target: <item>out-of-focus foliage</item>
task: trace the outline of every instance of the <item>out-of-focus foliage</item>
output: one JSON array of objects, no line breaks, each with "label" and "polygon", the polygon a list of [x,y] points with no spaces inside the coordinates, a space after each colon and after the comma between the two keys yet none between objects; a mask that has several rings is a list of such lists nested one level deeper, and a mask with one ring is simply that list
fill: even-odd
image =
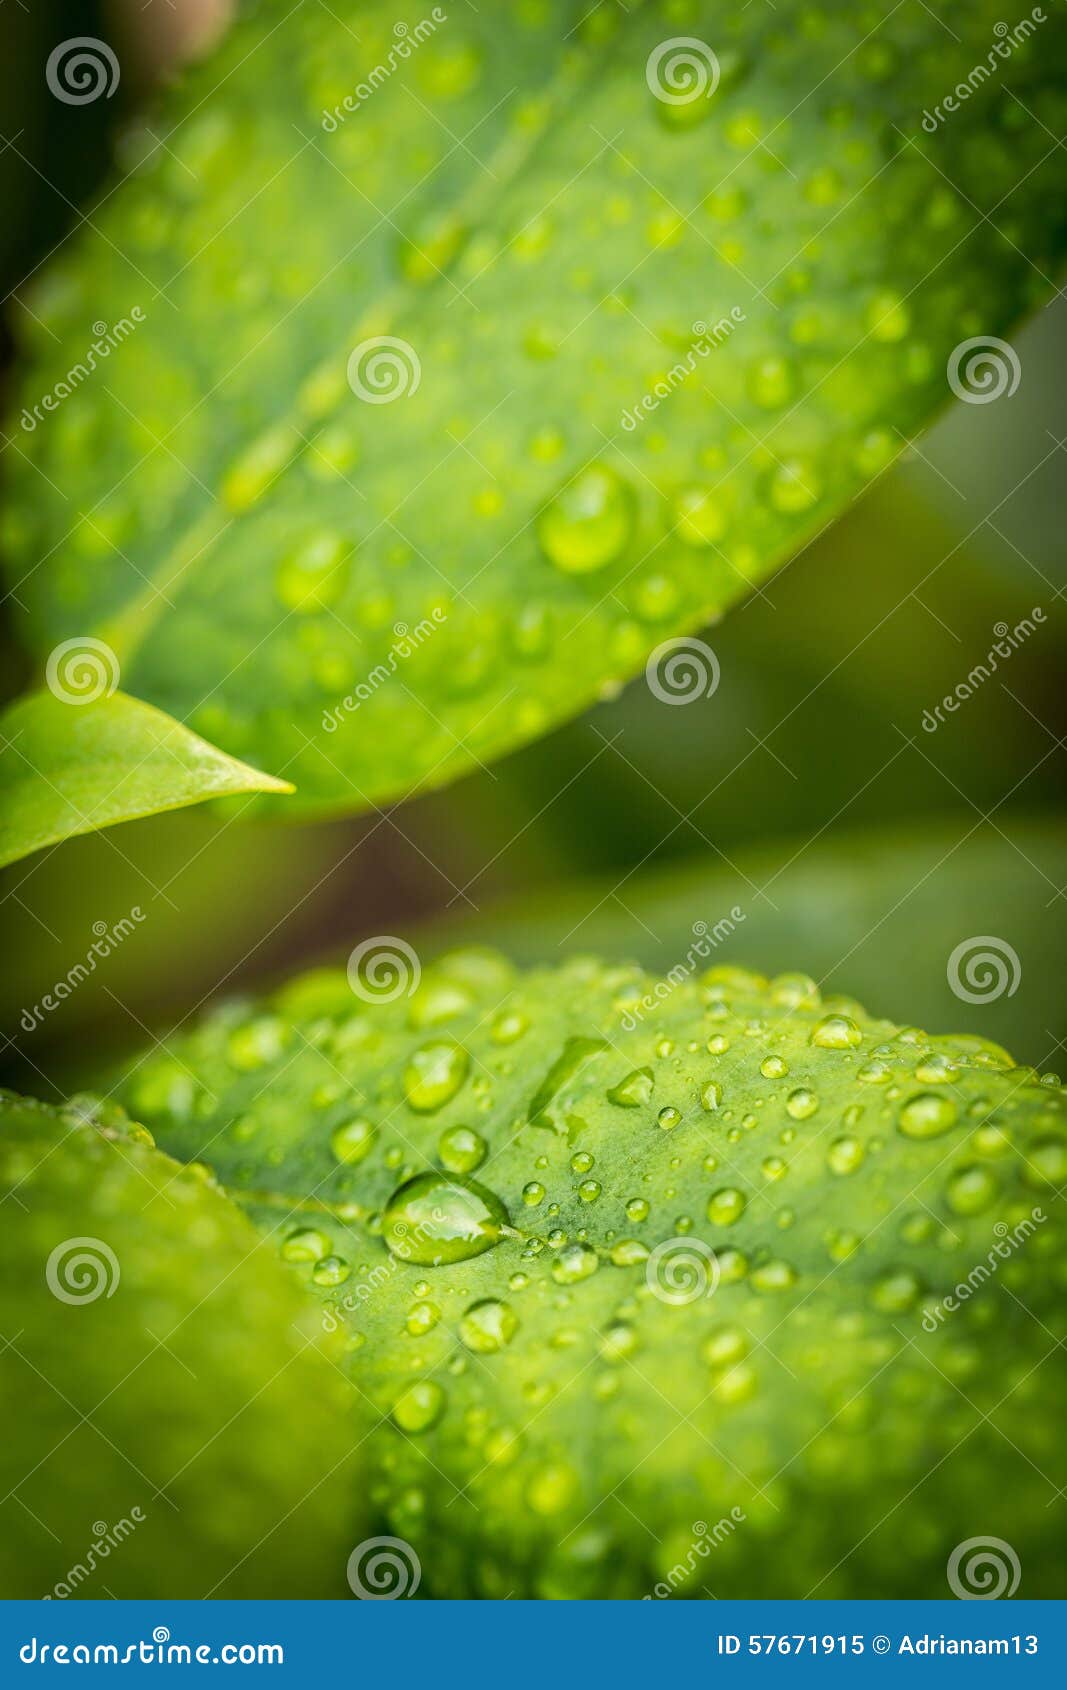
[{"label": "out-of-focus foliage", "polygon": [[5,1596],[234,1597],[343,1594],[345,1562],[362,1524],[361,1487],[352,1483],[351,1455],[361,1436],[360,1401],[332,1363],[307,1298],[204,1170],[180,1168],[115,1108],[54,1110],[5,1093],[0,1100],[0,1182],[5,1220],[0,1232],[3,1293],[0,1387],[17,1416],[4,1431],[0,1579]]},{"label": "out-of-focus foliage", "polygon": [[156,709],[117,691],[92,701],[68,701],[44,689],[14,703],[0,717],[0,805],[0,866],[70,837],[162,811],[176,809],[211,798],[268,791],[287,792],[288,784],[258,771],[220,751]]}]

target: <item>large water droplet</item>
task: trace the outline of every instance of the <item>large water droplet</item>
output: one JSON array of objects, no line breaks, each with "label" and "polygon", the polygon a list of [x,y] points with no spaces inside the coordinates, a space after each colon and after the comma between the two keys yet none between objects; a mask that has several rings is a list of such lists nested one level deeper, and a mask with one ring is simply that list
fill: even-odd
[{"label": "large water droplet", "polygon": [[389,1250],[401,1260],[428,1265],[440,1265],[469,1259],[494,1246],[502,1236],[518,1236],[510,1226],[508,1213],[502,1201],[492,1192],[473,1180],[426,1172],[407,1181],[391,1196],[383,1215],[382,1236]]}]

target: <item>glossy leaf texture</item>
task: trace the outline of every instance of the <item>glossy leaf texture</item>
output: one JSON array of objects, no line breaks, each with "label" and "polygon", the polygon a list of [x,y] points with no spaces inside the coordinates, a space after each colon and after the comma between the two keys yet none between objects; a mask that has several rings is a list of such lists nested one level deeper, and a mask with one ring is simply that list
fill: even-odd
[{"label": "glossy leaf texture", "polygon": [[7,1429],[2,1456],[4,1520],[0,1549],[5,1594],[26,1597],[233,1597],[345,1595],[345,1560],[360,1536],[361,1504],[351,1462],[360,1438],[359,1399],[332,1363],[322,1329],[301,1290],[205,1171],[178,1167],[116,1109],[77,1104],[63,1111],[0,1094],[0,1165],[5,1221],[0,1233],[4,1288],[0,1376],[5,1400],[18,1412]]},{"label": "glossy leaf texture", "polygon": [[73,703],[43,689],[15,702],[0,717],[0,867],[70,837],[218,797],[291,790],[288,783],[263,773],[222,752],[161,711],[120,692]]},{"label": "glossy leaf texture", "polygon": [[[970,377],[1013,385],[1010,349],[973,373],[962,343],[1004,333],[1049,287],[1064,245],[1063,30],[1058,13],[1006,49],[995,3],[856,9],[850,0],[762,7],[489,3],[412,22],[399,3],[310,7],[268,0],[250,7],[213,60],[188,74],[126,151],[131,172],[28,298],[5,541],[33,647],[95,630],[119,652],[127,685],[234,754],[291,774],[305,808],[349,810],[444,781],[541,733],[638,671],[657,646],[714,618],[822,527]],[[993,67],[952,113],[939,104],[978,60]],[[74,384],[94,318],[115,341]]]},{"label": "glossy leaf texture", "polygon": [[1067,1096],[986,1041],[899,1028],[791,973],[771,979],[694,960],[671,980],[587,961],[524,975],[490,952],[466,950],[415,974],[362,980],[392,1001],[361,1002],[344,974],[321,971],[294,981],[270,1001],[228,1005],[148,1058],[122,1094],[177,1157],[207,1160],[232,1196],[274,1237],[309,1290],[318,1284],[325,1326],[345,1334],[353,1375],[383,1417],[365,1445],[379,1528],[405,1540],[421,1562],[423,1592],[438,1596],[947,1596],[946,1559],[958,1542],[989,1532],[1008,1541],[1026,1569],[1022,1595],[1050,1594],[1063,1572],[1051,1500],[1065,1479],[1061,1417]]}]

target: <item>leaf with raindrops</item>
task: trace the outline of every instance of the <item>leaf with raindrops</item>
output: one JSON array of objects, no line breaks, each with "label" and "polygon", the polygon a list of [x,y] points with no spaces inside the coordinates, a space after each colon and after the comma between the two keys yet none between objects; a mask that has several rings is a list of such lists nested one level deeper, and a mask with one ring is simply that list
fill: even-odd
[{"label": "leaf with raindrops", "polygon": [[30,1598],[323,1596],[345,1594],[344,1565],[364,1512],[349,1460],[359,1437],[360,1401],[330,1359],[330,1342],[301,1288],[203,1168],[180,1168],[114,1106],[78,1100],[60,1110],[0,1092],[0,1184],[6,1221],[0,1231],[3,1295],[0,1391],[18,1411],[5,1436],[7,1506],[0,1558],[5,1596]]},{"label": "leaf with raindrops", "polygon": [[[1065,155],[1054,141],[1063,113],[1064,31],[1058,14],[1010,44],[966,102],[940,103],[1004,30],[996,2],[894,6],[861,32],[852,0],[731,8],[674,6],[498,1],[411,18],[397,0],[309,8],[264,0],[247,9],[213,59],[186,72],[146,127],[125,137],[118,184],[26,295],[3,538],[29,644],[41,654],[73,636],[100,637],[120,656],[126,686],[234,755],[289,774],[304,810],[351,810],[443,782],[540,734],[639,672],[652,649],[715,618],[810,540],[953,394],[1009,404],[1020,370],[1005,332],[1047,293],[1064,249]],[[1013,101],[994,104],[998,75],[1010,75]]]},{"label": "leaf with raindrops", "polygon": [[736,968],[707,968],[707,938],[669,979],[589,961],[524,974],[488,950],[468,949],[376,979],[322,968],[263,1001],[224,1005],[147,1057],[118,1087],[123,1102],[181,1160],[203,1161],[268,1236],[345,1346],[352,1375],[381,1418],[363,1447],[380,1526],[416,1552],[424,1593],[436,1596],[929,1596],[943,1591],[947,1555],[979,1529],[1004,1537],[1025,1562],[1028,1595],[1051,1594],[1062,1574],[1049,1495],[1066,1481],[1061,1424],[1067,1094],[986,1040],[898,1027],[792,973],[768,979]]}]

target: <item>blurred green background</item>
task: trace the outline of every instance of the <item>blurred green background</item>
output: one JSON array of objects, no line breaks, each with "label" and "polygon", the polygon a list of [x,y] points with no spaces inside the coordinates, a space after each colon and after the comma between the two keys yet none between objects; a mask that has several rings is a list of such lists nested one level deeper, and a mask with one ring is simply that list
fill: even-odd
[{"label": "blurred green background", "polygon": [[[1012,337],[1023,371],[1017,394],[988,405],[956,404],[850,512],[706,638],[718,655],[722,678],[713,696],[679,709],[659,703],[640,679],[580,721],[446,791],[344,823],[266,827],[243,804],[165,816],[66,844],[0,875],[0,1082],[53,1098],[87,1065],[191,1014],[208,997],[250,989],[377,934],[405,935],[426,959],[444,945],[476,938],[534,962],[585,949],[666,969],[684,958],[698,920],[712,926],[737,906],[744,915],[711,960],[806,972],[899,1021],[987,1036],[1043,1070],[1063,1071],[1067,842],[1064,772],[1067,702],[1062,676],[1067,634],[1060,494],[1067,427],[1061,377],[1067,304],[1059,298]],[[91,34],[97,9],[42,0],[29,12],[3,6],[6,131],[18,137],[0,156],[0,191],[12,212],[1,232],[5,296],[76,220],[73,207],[100,188],[111,144],[143,100],[152,70],[126,77],[91,146],[64,144],[63,113],[16,67],[20,54],[81,27]],[[972,1005],[951,993],[945,969],[957,944],[992,934],[1020,958],[1016,991]],[[995,624],[1014,625],[1037,606],[1047,619],[948,722],[931,735],[921,720],[992,648]],[[61,1007],[26,1031],[26,1012],[90,950],[95,922],[111,927],[137,907],[145,919]],[[5,630],[5,694],[19,691],[25,671]]]}]

